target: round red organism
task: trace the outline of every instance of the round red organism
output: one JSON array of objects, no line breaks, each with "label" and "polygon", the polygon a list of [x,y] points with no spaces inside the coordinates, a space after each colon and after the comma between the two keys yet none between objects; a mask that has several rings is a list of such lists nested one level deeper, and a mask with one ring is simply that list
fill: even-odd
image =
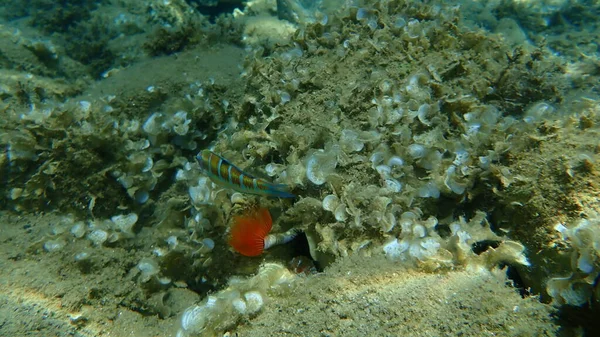
[{"label": "round red organism", "polygon": [[229,239],[229,243],[236,251],[245,256],[258,256],[264,251],[264,241],[272,227],[272,218],[267,208],[260,208],[258,209],[253,209],[241,215],[234,217]]}]

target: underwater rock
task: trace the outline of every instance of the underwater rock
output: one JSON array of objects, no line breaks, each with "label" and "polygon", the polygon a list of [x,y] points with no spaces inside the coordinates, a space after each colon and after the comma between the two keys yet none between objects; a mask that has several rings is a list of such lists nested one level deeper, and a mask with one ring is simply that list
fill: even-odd
[{"label": "underwater rock", "polygon": [[503,272],[491,273],[487,270],[451,271],[439,274],[426,273],[400,268],[392,262],[379,257],[353,257],[335,264],[322,274],[300,278],[291,284],[289,290],[280,292],[278,296],[270,297],[258,315],[229,331],[246,336],[266,336],[278,331],[289,336],[311,336],[320,335],[326,330],[328,334],[372,336],[398,336],[407,335],[421,337],[451,333],[457,335],[476,337],[483,331],[498,335],[547,336],[557,336],[558,328],[552,320],[553,308],[531,297],[523,298],[513,289],[506,285],[508,281]]}]

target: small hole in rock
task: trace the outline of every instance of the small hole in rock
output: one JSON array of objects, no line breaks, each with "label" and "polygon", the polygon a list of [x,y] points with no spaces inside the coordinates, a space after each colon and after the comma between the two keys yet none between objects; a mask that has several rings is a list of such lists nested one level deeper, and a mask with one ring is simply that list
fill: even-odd
[{"label": "small hole in rock", "polygon": [[483,241],[479,241],[472,244],[472,250],[475,254],[479,255],[488,250],[490,247],[495,249],[499,246],[501,242],[496,240],[481,240]]}]

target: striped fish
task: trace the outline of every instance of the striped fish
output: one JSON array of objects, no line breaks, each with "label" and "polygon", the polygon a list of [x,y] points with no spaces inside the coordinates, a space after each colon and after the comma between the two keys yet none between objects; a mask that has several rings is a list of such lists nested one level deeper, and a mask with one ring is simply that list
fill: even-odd
[{"label": "striped fish", "polygon": [[200,167],[205,173],[214,183],[223,187],[230,188],[239,192],[244,193],[268,196],[269,197],[290,198],[294,198],[295,195],[287,191],[287,186],[283,184],[274,184],[246,173],[220,156],[209,150],[202,150],[196,157]]}]

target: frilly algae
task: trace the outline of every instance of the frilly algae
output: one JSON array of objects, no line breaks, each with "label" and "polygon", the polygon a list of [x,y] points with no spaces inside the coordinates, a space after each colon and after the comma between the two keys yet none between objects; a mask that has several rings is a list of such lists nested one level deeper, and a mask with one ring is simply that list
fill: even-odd
[{"label": "frilly algae", "polygon": [[559,276],[551,278],[547,281],[546,290],[556,304],[566,304],[575,306],[579,306],[583,305],[598,294],[599,290],[596,284],[596,280],[600,274],[600,218],[594,217],[589,219],[581,219],[575,226],[569,227],[562,224],[558,224],[554,227],[560,234],[565,243],[570,247],[571,273],[565,276]]},{"label": "frilly algae", "polygon": [[232,278],[227,288],[209,296],[201,304],[193,306],[185,310],[181,319],[181,327],[177,333],[177,337],[218,334],[232,327],[243,317],[257,314],[268,299],[268,295],[285,292],[298,276],[294,275],[285,267],[276,263],[266,263],[260,266],[256,275],[249,278]]}]

